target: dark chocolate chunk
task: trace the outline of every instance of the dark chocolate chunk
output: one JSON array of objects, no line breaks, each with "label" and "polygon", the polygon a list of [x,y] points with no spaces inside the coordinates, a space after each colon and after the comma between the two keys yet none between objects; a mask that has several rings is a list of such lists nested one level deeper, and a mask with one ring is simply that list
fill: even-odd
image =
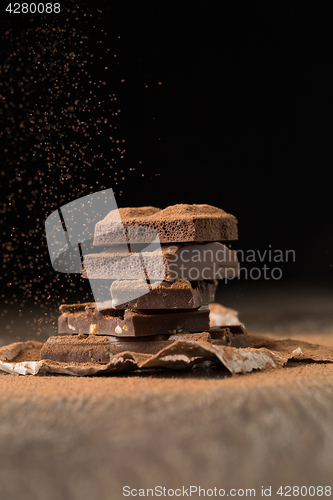
[{"label": "dark chocolate chunk", "polygon": [[124,242],[118,240],[119,213],[126,231],[129,243],[151,243],[151,233],[148,228],[154,229],[158,234],[161,243],[180,242],[195,242],[233,240],[238,239],[237,226],[237,219],[232,215],[227,213],[221,209],[205,204],[178,204],[162,210],[154,207],[126,208],[121,208],[117,211],[112,211],[101,221],[96,224],[95,228],[94,245],[112,245]]},{"label": "dark chocolate chunk", "polygon": [[191,281],[198,280],[221,279],[238,277],[239,271],[237,253],[218,242],[211,243],[162,245],[162,255],[160,248],[150,252],[146,251],[132,253],[130,260],[123,258],[123,252],[117,253],[117,247],[112,247],[105,251],[84,256],[85,277],[92,279],[143,279],[142,263],[150,280],[159,280],[173,281],[178,278]]},{"label": "dark chocolate chunk", "polygon": [[58,324],[58,329],[59,335],[65,334],[84,334],[109,335],[123,337],[136,337],[175,333],[184,331],[191,332],[199,332],[209,329],[209,309],[207,305],[194,310],[156,310],[152,313],[148,310],[135,311],[130,309],[122,310],[106,309],[99,311],[95,306],[90,303],[82,311],[82,303],[75,311],[75,305],[71,305],[71,312],[65,311],[64,306],[60,306],[60,311],[64,313],[59,317]]},{"label": "dark chocolate chunk", "polygon": [[[147,282],[140,280],[122,280],[114,281],[111,286],[112,306],[116,309],[125,309],[129,308],[140,309],[194,309],[215,300],[215,293],[218,282],[217,280],[207,280],[193,281],[183,280],[178,278],[173,282],[162,281],[157,287],[152,289],[149,293],[146,293]],[[131,295],[138,298],[130,300]]]}]

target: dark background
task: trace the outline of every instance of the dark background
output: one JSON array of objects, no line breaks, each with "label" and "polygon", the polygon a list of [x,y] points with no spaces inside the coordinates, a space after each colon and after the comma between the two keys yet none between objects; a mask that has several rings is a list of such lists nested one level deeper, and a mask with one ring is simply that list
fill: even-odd
[{"label": "dark background", "polygon": [[[135,37],[127,32],[120,56],[128,82],[118,95],[123,105],[122,121],[128,136],[127,161],[135,163],[138,158],[142,159],[144,171],[159,172],[161,177],[152,180],[148,187],[143,180],[136,186],[125,191],[121,202],[142,204],[142,191],[146,191],[150,203],[164,206],[174,203],[207,203],[220,207],[237,216],[239,223],[239,248],[264,249],[271,244],[273,248],[296,250],[296,263],[284,269],[285,277],[294,280],[333,280],[333,242],[330,170],[332,162],[331,147],[331,96],[332,74],[328,56],[332,42],[331,30],[324,11],[302,7],[302,11],[265,4],[233,2],[221,9],[203,6],[173,11],[156,9],[144,22],[140,16],[141,36]],[[150,93],[138,92],[139,75],[149,82],[159,77],[164,84]]]},{"label": "dark background", "polygon": [[[267,3],[233,2],[229,4],[214,2],[207,5],[193,2],[190,7],[149,4],[116,5],[67,2],[59,15],[6,14],[1,18],[2,47],[1,62],[2,128],[3,152],[1,184],[3,208],[3,298],[11,303],[12,295],[28,294],[31,299],[46,299],[45,287],[56,297],[70,286],[77,290],[79,277],[55,274],[49,263],[44,232],[44,220],[58,206],[105,187],[114,189],[119,207],[150,205],[164,207],[177,203],[208,203],[235,215],[239,222],[239,241],[232,248],[263,250],[268,249],[295,250],[296,261],[281,264],[284,282],[331,284],[333,275],[331,205],[332,64],[330,15],[321,6],[296,8]],[[25,123],[43,107],[49,111],[52,104],[51,129],[41,123],[39,132]],[[82,145],[89,135],[89,148],[76,156],[72,140]],[[43,142],[48,133],[54,156],[48,160]],[[108,137],[110,129],[118,150],[112,155]],[[108,125],[99,125],[101,133],[96,135],[94,123],[108,118]],[[73,51],[77,54],[67,73],[63,71]],[[73,131],[74,117],[86,123],[90,123]],[[68,149],[65,164],[61,165],[63,146]],[[78,64],[84,59],[88,70],[87,75]],[[96,151],[104,151],[104,157],[92,158]],[[78,73],[80,77],[74,91],[71,86]],[[23,74],[29,74],[30,80],[21,85]],[[110,93],[118,98],[109,108]],[[23,102],[22,97],[29,89],[30,97]],[[50,48],[55,39],[58,48]],[[61,91],[55,91],[59,79]]]}]

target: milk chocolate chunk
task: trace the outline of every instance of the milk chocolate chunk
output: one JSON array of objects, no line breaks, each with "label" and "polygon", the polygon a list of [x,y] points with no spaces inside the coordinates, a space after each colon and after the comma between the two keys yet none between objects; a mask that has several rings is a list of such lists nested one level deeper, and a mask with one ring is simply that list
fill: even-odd
[{"label": "milk chocolate chunk", "polygon": [[[129,308],[140,309],[194,309],[215,300],[215,293],[218,282],[217,280],[211,280],[189,281],[178,278],[173,282],[162,281],[157,287],[152,289],[149,293],[146,293],[146,283],[139,280],[119,280],[113,282],[110,289],[112,298],[112,304],[115,309],[125,309]],[[136,297],[132,300],[127,300],[132,294]]]},{"label": "milk chocolate chunk", "polygon": [[60,306],[59,310],[63,313],[58,320],[58,332],[60,335],[65,334],[83,334],[110,335],[120,337],[144,337],[153,335],[170,334],[184,331],[191,332],[197,332],[204,331],[209,329],[209,309],[207,305],[194,310],[154,310],[154,312],[141,310],[137,311],[129,309],[123,310],[106,309],[99,311],[94,304],[88,303],[82,311],[82,303],[76,310],[75,305],[67,306]]},{"label": "milk chocolate chunk", "polygon": [[247,333],[243,325],[239,324],[240,325],[232,325],[224,327],[216,327],[210,328],[211,342],[215,345],[222,345],[239,348],[244,348],[248,347],[248,342]]},{"label": "milk chocolate chunk", "polygon": [[104,364],[108,363],[111,357],[116,354],[127,351],[154,354],[173,342],[167,342],[168,336],[151,336],[143,338],[139,337],[135,339],[129,338],[120,338],[111,336],[79,335],[71,335],[67,336],[54,336],[49,338],[42,347],[41,354],[41,359],[46,359],[63,362],[93,363]]},{"label": "milk chocolate chunk", "polygon": [[151,243],[151,233],[144,228],[151,228],[157,231],[161,243],[182,242],[197,242],[227,240],[234,240],[238,239],[237,226],[237,219],[223,210],[206,204],[178,204],[169,206],[162,210],[154,207],[126,208],[121,208],[116,211],[112,211],[102,220],[95,225],[94,245],[113,245],[119,243],[118,238],[120,224],[119,219],[119,214],[128,236],[128,228],[132,228],[131,234],[128,238],[128,243]]},{"label": "milk chocolate chunk", "polygon": [[[107,364],[112,356],[118,353],[128,351],[146,354],[155,354],[166,347],[170,346],[177,340],[201,342],[209,342],[216,345],[226,345],[234,347],[247,347],[247,338],[245,330],[238,329],[235,326],[220,328],[199,333],[183,333],[166,336],[161,335],[137,338],[120,338],[112,336],[79,335],[57,336],[50,337],[43,346],[41,352],[41,359],[46,359],[59,362],[76,363],[90,363]],[[234,331],[230,331],[233,327]]]},{"label": "milk chocolate chunk", "polygon": [[236,252],[229,249],[221,243],[217,242],[210,243],[162,245],[162,254],[159,248],[152,251],[133,252],[129,260],[123,258],[123,252],[118,253],[116,246],[99,253],[89,254],[84,256],[85,277],[92,279],[142,279],[142,266],[143,264],[150,280],[158,280],[173,281],[178,278],[190,281],[201,280],[221,279],[237,277],[239,273],[239,267]]}]

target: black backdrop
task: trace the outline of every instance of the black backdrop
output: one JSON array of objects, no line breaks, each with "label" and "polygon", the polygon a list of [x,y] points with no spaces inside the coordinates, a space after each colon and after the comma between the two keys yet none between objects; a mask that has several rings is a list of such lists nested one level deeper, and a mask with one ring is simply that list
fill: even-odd
[{"label": "black backdrop", "polygon": [[[34,255],[38,246],[38,275],[46,272],[52,277],[53,272],[49,265],[43,227],[44,220],[58,205],[105,187],[114,188],[119,206],[155,205],[161,207],[177,203],[206,203],[222,208],[238,217],[240,239],[232,247],[262,251],[266,249],[295,250],[296,260],[282,265],[284,280],[330,283],[333,277],[332,194],[331,180],[332,86],[331,53],[332,39],[329,14],[321,7],[303,5],[301,11],[292,6],[267,3],[233,2],[190,3],[190,7],[140,3],[117,6],[104,2],[93,4],[67,2],[60,15],[17,15],[6,13],[2,18],[2,58],[3,152],[1,186],[4,209],[2,241],[5,251],[3,284],[6,295],[14,292],[7,284],[15,281],[11,271],[17,264],[15,253],[19,252],[30,229],[30,243],[25,248],[21,262],[26,263],[27,255]],[[48,163],[45,156],[33,154],[34,132],[26,135],[26,127],[20,130],[22,91],[19,87],[23,72],[32,67],[33,85],[29,102],[23,105],[26,115],[46,99],[48,87],[55,86],[55,73],[67,63],[69,54],[82,46],[91,77],[82,74],[76,92],[66,93],[70,80],[62,81],[63,93],[52,98],[54,116],[61,116],[63,107],[88,99],[96,82],[105,82],[94,91],[92,103],[102,101],[102,107],[94,106],[88,111],[93,120],[87,133],[93,136],[93,123],[103,117],[116,124],[112,136],[120,141],[115,164],[108,156],[110,145],[103,135],[92,140],[90,149],[104,150],[104,157],[84,166],[70,150],[66,165],[60,169],[61,144],[70,144],[74,137],[65,130],[59,141],[62,124],[58,126],[55,159]],[[58,48],[51,53],[56,65],[43,52],[48,36],[58,38]],[[40,57],[51,70],[50,80],[30,54]],[[78,191],[62,177],[64,168],[81,187]],[[37,268],[32,265],[24,283],[32,287]],[[35,200],[30,216],[25,219],[26,203],[30,196]],[[10,131],[15,129],[22,143],[20,154]],[[16,248],[7,250],[13,229],[16,235]],[[112,103],[114,115],[107,109],[110,92],[118,99]],[[25,165],[20,182],[12,182],[21,165]],[[15,270],[16,284],[20,289],[19,271]],[[68,74],[75,79],[75,63]]]}]

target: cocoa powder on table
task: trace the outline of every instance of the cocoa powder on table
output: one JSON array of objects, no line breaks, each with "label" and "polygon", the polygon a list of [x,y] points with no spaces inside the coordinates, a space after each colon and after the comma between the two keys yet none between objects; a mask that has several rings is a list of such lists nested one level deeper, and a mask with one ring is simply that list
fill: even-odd
[{"label": "cocoa powder on table", "polygon": [[[248,334],[248,340],[249,348],[257,348],[255,349],[265,348],[276,353],[281,357],[286,356],[286,358],[294,358],[296,362],[304,362],[308,360],[321,362],[332,361],[333,357],[333,351],[328,347],[295,339],[276,339],[260,335]],[[28,361],[40,361],[40,352],[42,347],[42,343],[36,342],[31,342],[31,348],[22,350],[9,362],[12,363],[16,363]],[[76,366],[75,365],[89,367],[90,363],[76,363],[72,362],[69,364]],[[308,341],[315,341],[316,338],[307,337]],[[291,352],[294,356],[289,356]],[[59,363],[53,362],[54,365]],[[289,364],[294,360],[292,359]]]}]

